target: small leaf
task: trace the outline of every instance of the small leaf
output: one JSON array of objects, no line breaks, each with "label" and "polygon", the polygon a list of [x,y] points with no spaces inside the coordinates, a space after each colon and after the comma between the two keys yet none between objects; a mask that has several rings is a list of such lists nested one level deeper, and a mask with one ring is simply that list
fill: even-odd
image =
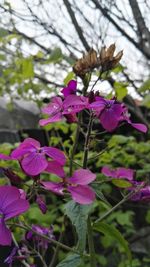
[{"label": "small leaf", "polygon": [[111,180],[114,185],[122,188],[127,188],[132,186],[132,183],[131,183],[124,179],[113,179]]},{"label": "small leaf", "polygon": [[9,36],[9,31],[3,28],[0,28],[0,38],[3,37],[7,36],[8,34]]},{"label": "small leaf", "polygon": [[65,213],[70,219],[73,225],[75,226],[77,234],[78,234],[78,244],[77,246],[79,250],[84,251],[86,243],[87,222],[88,215],[91,209],[91,205],[81,205],[73,201],[69,201],[65,206]]},{"label": "small leaf", "polygon": [[140,92],[147,92],[145,91],[150,90],[150,79],[146,80],[138,90]]},{"label": "small leaf", "polygon": [[74,72],[69,72],[65,78],[64,80],[64,84],[67,85],[69,81],[73,79],[75,76]]},{"label": "small leaf", "polygon": [[63,57],[62,52],[60,48],[56,47],[52,52],[50,55],[50,57],[49,61],[53,63],[55,63],[59,62],[62,58]]},{"label": "small leaf", "polygon": [[146,95],[143,100],[141,104],[146,107],[149,108],[150,108],[150,95]]},{"label": "small leaf", "polygon": [[122,83],[118,82],[115,82],[114,85],[114,89],[118,100],[120,101],[126,96],[128,92],[127,88],[127,84]]},{"label": "small leaf", "polygon": [[112,225],[111,225],[101,222],[94,224],[94,229],[97,231],[102,233],[107,236],[108,235],[116,240],[123,249],[124,251],[127,255],[129,260],[131,261],[132,258],[131,253],[130,251],[128,242],[127,242],[119,231],[119,230]]},{"label": "small leaf", "polygon": [[99,187],[100,186],[95,185],[97,184],[92,184],[92,188],[93,188],[98,198],[108,205],[111,209],[112,206],[111,205],[107,200]]},{"label": "small leaf", "polygon": [[80,255],[75,254],[71,254],[67,256],[66,259],[65,259],[59,263],[56,267],[78,267],[81,263],[81,259]]},{"label": "small leaf", "polygon": [[31,57],[29,58],[24,58],[21,63],[22,63],[22,71],[23,77],[29,79],[27,78],[32,78],[34,77],[33,62]]}]

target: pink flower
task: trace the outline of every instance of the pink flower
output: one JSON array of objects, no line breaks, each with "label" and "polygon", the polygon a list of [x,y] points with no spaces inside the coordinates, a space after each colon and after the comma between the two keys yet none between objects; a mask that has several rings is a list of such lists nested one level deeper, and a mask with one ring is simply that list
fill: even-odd
[{"label": "pink flower", "polygon": [[126,179],[130,181],[133,181],[134,177],[134,170],[121,167],[116,169],[117,170],[113,170],[106,166],[104,166],[101,171],[101,173],[102,173],[106,176],[114,178],[122,179]]},{"label": "pink flower", "polygon": [[112,100],[105,99],[102,97],[96,97],[96,101],[95,101],[89,105],[89,109],[92,109],[95,113],[98,118],[99,118],[101,125],[102,123],[103,128],[109,132],[111,132],[115,130],[119,125],[121,121],[125,121],[132,126],[138,130],[145,133],[146,131],[147,133],[147,126],[143,124],[139,123],[132,123],[127,112],[127,107],[122,103],[117,102],[115,99],[110,99]]},{"label": "pink flower", "polygon": [[77,85],[77,81],[73,80],[70,80],[66,87],[65,87],[60,91],[63,93],[64,97],[68,97],[67,96],[72,94],[76,94]]},{"label": "pink flower", "polygon": [[41,119],[39,122],[40,125],[43,126],[53,122],[57,122],[62,120],[64,118],[68,119],[69,116],[70,123],[71,122],[75,122],[77,121],[76,114],[82,110],[87,108],[88,106],[88,98],[83,96],[78,96],[74,94],[67,94],[67,95],[63,101],[61,98],[62,97],[56,97],[52,98],[52,102],[42,109],[42,113],[47,114],[49,117],[45,119]]},{"label": "pink flower", "polygon": [[93,202],[95,198],[95,194],[93,190],[88,184],[92,182],[92,181],[96,179],[96,175],[89,170],[87,169],[78,169],[80,170],[76,170],[72,176],[73,177],[71,177],[67,179],[66,178],[62,179],[62,181],[58,183],[54,182],[47,181],[45,182],[41,182],[45,189],[49,190],[57,194],[62,195],[64,194],[64,190],[67,190],[71,195],[73,200],[78,203],[81,204],[89,204]]},{"label": "pink flower", "polygon": [[48,157],[52,159],[58,163],[54,163],[56,166],[56,164],[61,166],[65,164],[66,161],[64,153],[58,149],[53,147],[46,147],[48,146],[41,147],[39,142],[37,140],[30,138],[26,138],[19,146],[19,147],[14,150],[11,154],[11,158],[14,159],[19,160],[20,163],[22,168],[25,172],[26,173],[33,176],[39,175],[40,173],[44,171],[48,168],[49,164],[51,165],[53,164],[49,162],[47,158]]},{"label": "pink flower", "polygon": [[0,186],[0,245],[4,245],[3,246],[7,245],[11,245],[11,241],[12,239],[10,230],[6,227],[5,222],[6,221],[11,218],[15,217],[23,213],[29,209],[29,202],[25,199],[23,198],[21,193],[20,192],[16,187],[12,186]]}]

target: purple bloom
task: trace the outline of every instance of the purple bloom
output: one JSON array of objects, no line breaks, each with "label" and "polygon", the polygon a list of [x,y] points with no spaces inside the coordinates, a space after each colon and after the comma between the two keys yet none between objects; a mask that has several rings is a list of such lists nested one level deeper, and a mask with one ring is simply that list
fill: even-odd
[{"label": "purple bloom", "polygon": [[68,97],[67,96],[72,94],[76,94],[77,82],[78,81],[72,80],[70,81],[69,82],[66,87],[65,87],[60,91],[63,93],[64,97]]},{"label": "purple bloom", "polygon": [[105,99],[101,97],[96,97],[96,101],[90,104],[89,107],[89,108],[94,110],[96,113],[96,115],[99,119],[104,129],[105,129],[110,132],[114,130],[118,125],[120,121],[121,115],[122,114],[124,110],[121,103],[116,102],[116,100],[111,100]]},{"label": "purple bloom", "polygon": [[47,207],[43,196],[39,195],[37,195],[36,202],[38,205],[40,209],[43,214],[46,214],[47,210]]},{"label": "purple bloom", "polygon": [[73,200],[78,203],[81,204],[89,204],[93,202],[95,198],[95,194],[93,190],[88,184],[92,182],[92,181],[96,179],[96,175],[89,170],[87,169],[78,169],[80,170],[76,170],[72,176],[73,177],[67,178],[69,179],[63,178],[61,182],[58,183],[54,182],[47,181],[45,182],[41,182],[41,183],[44,187],[44,188],[53,192],[60,195],[62,195],[65,193],[62,191],[67,190],[71,195]]},{"label": "purple bloom", "polygon": [[111,177],[117,179],[117,178],[120,179],[126,179],[130,181],[133,181],[134,177],[134,170],[121,167],[116,169],[117,170],[111,170],[109,167],[105,166],[104,166],[101,171],[101,173],[102,173],[106,176]]},{"label": "purple bloom", "polygon": [[[139,192],[135,193],[131,198],[131,200],[136,201],[150,201],[150,186],[146,186],[142,188],[141,188]],[[136,188],[132,188],[133,190]]]},{"label": "purple bloom", "polygon": [[47,240],[40,236],[38,235],[44,235],[50,238],[51,239],[55,239],[55,237],[53,233],[53,228],[52,226],[49,228],[37,225],[33,225],[31,231],[27,232],[26,237],[26,238],[28,241],[32,240],[35,244],[35,246],[39,248],[40,247],[46,249],[48,248],[48,245],[50,241]]},{"label": "purple bloom", "polygon": [[98,117],[104,129],[105,129],[109,132],[111,132],[117,128],[121,121],[125,121],[133,127],[142,132],[146,133],[147,131],[147,126],[143,124],[139,123],[132,123],[127,112],[128,111],[124,104],[118,102],[114,99],[111,100],[105,99],[102,97],[96,97],[96,101],[95,101],[89,105],[89,109],[91,109],[94,111],[95,111],[96,116]]},{"label": "purple bloom", "polygon": [[64,153],[59,150],[59,149],[52,147],[46,147],[48,146],[41,147],[39,142],[37,140],[30,138],[26,138],[19,146],[19,147],[14,150],[11,154],[11,158],[14,159],[19,160],[20,163],[23,170],[28,174],[34,176],[38,175],[48,167],[49,162],[47,158],[48,157],[56,161],[61,165],[61,166],[65,164],[66,161]]},{"label": "purple bloom", "polygon": [[25,199],[23,199],[21,194],[20,193],[19,189],[13,186],[0,186],[0,245],[11,245],[11,241],[12,239],[10,230],[6,227],[5,222],[6,221],[11,218],[15,217],[25,212],[29,207],[29,202]]},{"label": "purple bloom", "polygon": [[16,256],[18,249],[17,247],[14,247],[8,257],[5,259],[4,263],[10,264],[9,265],[9,267],[12,267],[12,264],[16,257]]},{"label": "purple bloom", "polygon": [[77,121],[76,114],[77,113],[84,109],[88,107],[88,98],[87,98],[83,96],[78,96],[73,94],[69,94],[63,101],[61,98],[62,97],[54,97],[51,102],[50,104],[49,104],[45,107],[42,110],[43,113],[49,115],[49,118],[43,119],[40,120],[39,123],[41,126],[47,125],[49,123],[60,121],[64,118],[67,118],[68,120],[68,115],[71,122],[75,122]]},{"label": "purple bloom", "polygon": [[124,110],[121,118],[120,121],[125,121],[129,124],[134,128],[142,132],[146,133],[148,129],[146,125],[139,123],[133,123],[130,118],[130,113],[129,115],[128,110],[124,105]]}]

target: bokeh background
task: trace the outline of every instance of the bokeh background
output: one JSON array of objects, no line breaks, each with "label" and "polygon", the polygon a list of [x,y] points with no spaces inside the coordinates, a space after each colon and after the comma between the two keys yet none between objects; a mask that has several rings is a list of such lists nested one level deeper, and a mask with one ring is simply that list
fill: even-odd
[{"label": "bokeh background", "polygon": [[[97,83],[95,90],[98,90],[101,94],[110,96],[117,95],[118,99],[126,104],[133,120],[149,125],[150,113],[150,71],[149,67],[150,61],[150,2],[146,0],[84,0],[80,1],[70,0],[10,0],[6,1],[0,0],[0,137],[0,153],[8,153],[21,141],[26,137],[30,136],[40,141],[42,145],[54,145],[69,153],[72,146],[76,124],[54,123],[42,129],[37,125],[40,117],[40,110],[44,103],[48,103],[52,96],[60,93],[61,88],[71,79],[75,78],[72,67],[76,60],[92,47],[98,51],[105,45],[116,44],[116,51],[124,50],[124,54],[120,65],[110,72],[107,77]],[[102,134],[92,141],[93,152],[89,156],[94,158],[97,153],[108,146],[108,150],[99,157],[90,161],[89,167],[98,173],[98,179],[105,179],[100,173],[101,166],[108,165],[113,168],[120,167],[133,168],[136,172],[136,179],[149,182],[150,176],[150,148],[149,133],[143,134],[137,132],[128,126],[122,126],[112,134]],[[133,267],[150,267],[150,201],[134,203],[129,201],[107,218],[106,222],[118,227],[130,244],[133,255]],[[49,213],[42,215],[35,203],[25,217],[32,223],[42,223],[45,227],[53,223],[56,237],[59,233],[63,216],[63,209],[62,200],[52,195],[47,195],[47,201]],[[101,236],[96,242],[99,266],[114,267],[128,267],[125,256],[123,255],[121,246],[117,244],[113,237],[108,235]],[[111,205],[115,205],[122,197],[119,190],[111,184],[105,182],[97,190],[98,200],[95,204],[95,218],[107,211]],[[69,245],[73,244],[71,229],[68,222],[67,226],[68,234],[63,235],[63,241]],[[83,137],[82,132],[75,159],[80,164],[82,155]],[[3,262],[10,249],[0,248],[0,267],[6,266]],[[98,73],[96,70],[89,87],[91,87],[97,78]],[[61,251],[58,257],[58,262],[65,256],[65,252]],[[6,178],[0,172],[0,183],[4,183]],[[78,78],[78,88],[82,89],[82,80]],[[16,234],[18,238],[23,235],[21,231],[17,230]],[[8,166],[6,162],[1,161],[0,167]],[[94,124],[95,129],[101,131],[99,124]],[[16,261],[15,266],[19,266]]]}]

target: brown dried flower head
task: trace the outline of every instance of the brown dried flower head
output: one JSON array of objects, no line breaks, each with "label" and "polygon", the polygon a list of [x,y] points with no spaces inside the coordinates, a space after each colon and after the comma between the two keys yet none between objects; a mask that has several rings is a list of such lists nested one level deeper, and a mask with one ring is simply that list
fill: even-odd
[{"label": "brown dried flower head", "polygon": [[82,58],[76,61],[76,62],[73,67],[73,71],[74,71],[76,75],[80,76],[82,79],[85,75],[85,74],[91,71],[96,68],[101,68],[102,71],[106,71],[111,69],[116,66],[119,62],[123,54],[123,51],[121,51],[115,56],[114,57],[115,47],[116,49],[115,44],[113,44],[108,47],[109,48],[103,47],[100,52],[101,53],[97,53],[94,49],[92,49],[86,54],[84,54]]}]

